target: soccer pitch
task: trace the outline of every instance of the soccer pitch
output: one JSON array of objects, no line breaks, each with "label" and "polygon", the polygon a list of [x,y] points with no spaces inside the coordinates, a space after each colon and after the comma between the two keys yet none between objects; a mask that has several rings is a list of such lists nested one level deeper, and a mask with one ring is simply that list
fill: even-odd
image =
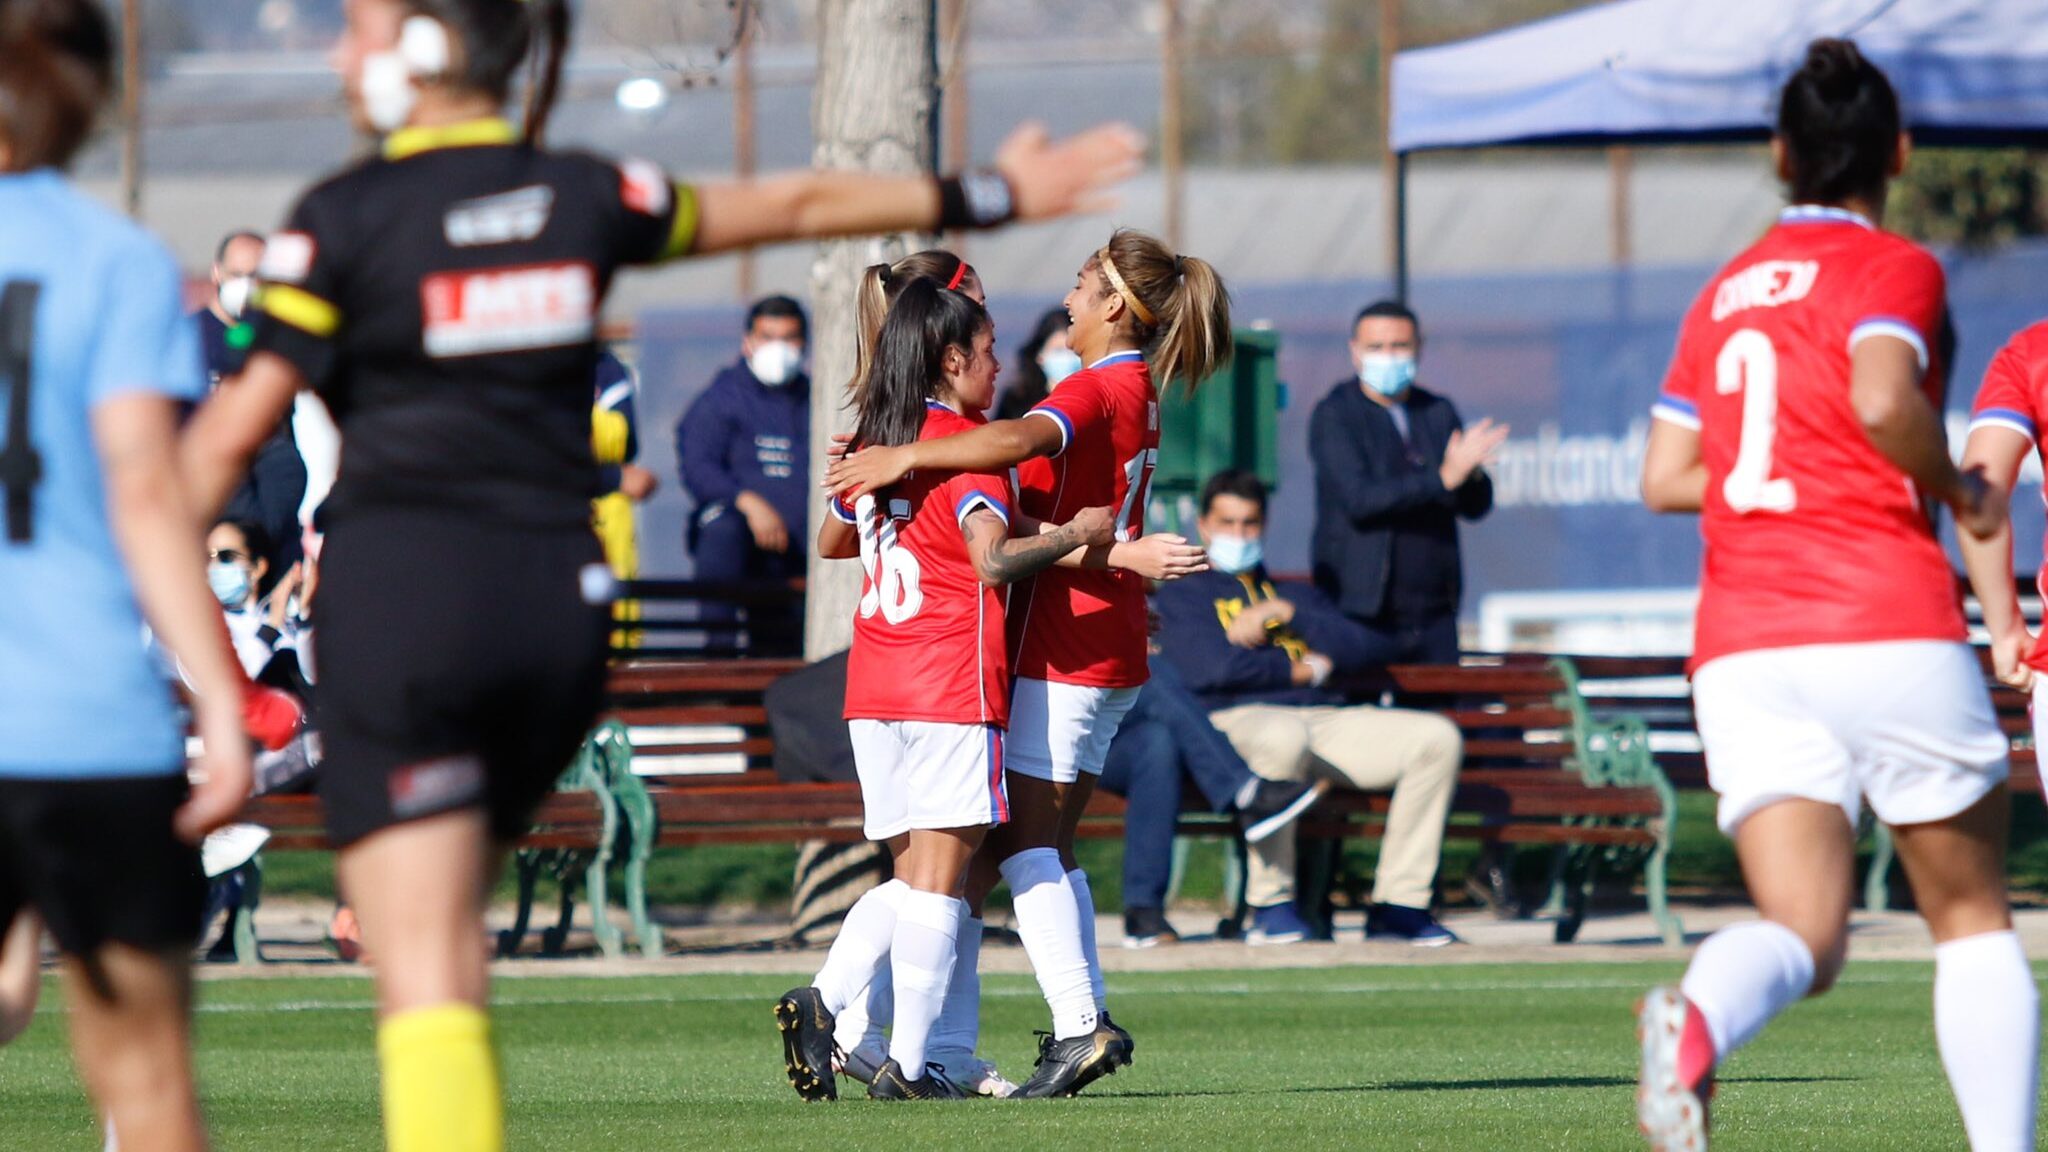
[{"label": "soccer pitch", "polygon": [[[1136,1064],[1071,1101],[871,1104],[850,1081],[838,1105],[803,1105],[786,1086],[770,1006],[789,978],[720,976],[506,979],[497,984],[497,1037],[504,1056],[511,1149],[1026,1148],[1638,1149],[1632,1106],[1635,1053],[1631,1007],[1642,988],[1680,974],[1677,962],[1390,967],[1112,974],[1115,1014],[1137,1036]],[[1935,1052],[1930,1023],[1929,964],[1873,961],[1853,965],[1835,993],[1792,1010],[1728,1065],[1717,1107],[1717,1149],[1948,1149],[1962,1146],[1962,1132]],[[198,1033],[202,1085],[218,1148],[229,1150],[380,1148],[368,983],[358,978],[281,978],[211,980],[202,986]],[[91,1113],[72,1074],[53,995],[27,1035],[0,1055],[0,1149],[98,1149]],[[985,992],[984,1050],[1017,1079],[1027,1073],[1044,1007],[1028,977],[990,975]]]}]

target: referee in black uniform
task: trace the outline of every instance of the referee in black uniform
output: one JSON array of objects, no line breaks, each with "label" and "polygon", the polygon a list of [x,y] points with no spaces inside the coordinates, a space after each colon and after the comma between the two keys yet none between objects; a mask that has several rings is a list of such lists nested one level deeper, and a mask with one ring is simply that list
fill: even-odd
[{"label": "referee in black uniform", "polygon": [[[1034,129],[1012,136],[992,170],[945,179],[816,172],[698,188],[674,184],[652,166],[539,147],[569,35],[565,0],[349,0],[338,62],[358,124],[386,133],[381,153],[313,188],[268,245],[254,306],[256,337],[247,367],[194,417],[183,452],[199,500],[217,508],[301,387],[315,388],[339,421],[346,452],[325,513],[320,668],[327,761],[320,786],[343,885],[376,956],[386,1131],[393,1152],[496,1152],[504,1143],[497,1076],[488,1038],[483,906],[496,865],[599,713],[604,671],[607,578],[587,519],[598,476],[590,445],[589,389],[600,308],[614,273],[627,266],[790,239],[981,226],[1070,213],[1135,167],[1139,143],[1126,128],[1102,128],[1056,144]],[[523,128],[500,118],[514,75],[535,62]]]}]

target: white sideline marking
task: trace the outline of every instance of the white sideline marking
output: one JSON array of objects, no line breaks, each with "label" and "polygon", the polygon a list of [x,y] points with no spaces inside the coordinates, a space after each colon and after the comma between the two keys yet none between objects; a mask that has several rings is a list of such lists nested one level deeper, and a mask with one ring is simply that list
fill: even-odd
[{"label": "white sideline marking", "polygon": [[[1472,992],[1491,993],[1564,990],[1643,990],[1648,986],[1640,979],[1558,981],[1355,983],[1304,988],[1283,986],[1255,987],[1242,983],[1183,983],[1124,988],[1112,980],[1109,991],[1121,997],[1204,995],[1255,997],[1300,995],[1304,992],[1344,995],[1382,995],[1421,992]],[[756,993],[734,992],[503,998],[493,1000],[492,1008],[711,1004],[769,1002],[773,999]],[[374,1001],[333,999],[258,1003],[201,1003],[195,1007],[196,1014],[234,1014],[366,1011],[374,1008]],[[1931,983],[1931,975],[1894,976],[1845,974],[1837,986],[1874,986]],[[1029,998],[1041,995],[1035,985],[983,988],[985,998]],[[43,1004],[37,1014],[62,1013],[62,1004]]]}]

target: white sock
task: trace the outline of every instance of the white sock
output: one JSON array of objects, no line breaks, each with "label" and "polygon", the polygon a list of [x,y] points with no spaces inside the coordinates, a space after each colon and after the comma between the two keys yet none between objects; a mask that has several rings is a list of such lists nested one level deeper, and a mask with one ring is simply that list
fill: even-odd
[{"label": "white sock", "polygon": [[1066,872],[1067,881],[1074,892],[1080,926],[1083,951],[1088,967],[1092,995],[1098,1013],[1106,1013],[1106,989],[1097,947],[1097,917],[1091,889],[1085,872],[1077,868]]},{"label": "white sock", "polygon": [[978,963],[985,921],[969,916],[963,916],[957,937],[955,966],[939,1016],[932,1029],[928,1047],[935,1052],[973,1054],[978,1047],[980,995]]},{"label": "white sock", "polygon": [[2037,1100],[2039,1029],[2039,995],[2018,935],[2008,930],[1966,937],[1940,944],[1935,949],[1934,1015],[1939,1051],[1964,1121],[1971,1148],[1979,1152],[2033,1149]]},{"label": "white sock", "polygon": [[909,1080],[925,1076],[928,1037],[938,1017],[956,961],[956,941],[965,911],[965,901],[943,894],[912,890],[906,895],[899,909],[891,955],[897,1007],[889,1044],[889,1054]]},{"label": "white sock", "polygon": [[893,1016],[893,983],[891,966],[885,963],[881,965],[867,988],[855,996],[835,1018],[834,1040],[837,1045],[848,1053],[864,1049],[875,1053],[886,1050],[885,1030]]},{"label": "white sock", "polygon": [[1063,1039],[1092,1034],[1097,1026],[1097,1012],[1089,979],[1089,967],[1081,947],[1079,915],[1074,893],[1055,849],[1039,848],[1023,851],[1002,862],[1001,873],[1013,892],[1013,908],[1022,940],[1052,1014],[1055,1038]]},{"label": "white sock", "polygon": [[1790,929],[1770,921],[1754,921],[1735,924],[1712,934],[1697,949],[1681,985],[1682,993],[1701,1014],[1713,1039],[1717,1064],[1756,1035],[1770,1019],[1805,996],[1814,978],[1814,958],[1803,940]]},{"label": "white sock", "polygon": [[812,982],[822,995],[826,1009],[836,1015],[844,1010],[869,985],[888,957],[900,903],[910,890],[906,883],[893,879],[865,893],[848,912],[822,968]]}]

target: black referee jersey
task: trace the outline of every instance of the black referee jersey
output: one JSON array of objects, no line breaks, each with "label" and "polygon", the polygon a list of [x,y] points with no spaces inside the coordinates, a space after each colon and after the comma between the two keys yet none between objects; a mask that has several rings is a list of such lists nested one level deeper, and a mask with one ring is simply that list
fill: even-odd
[{"label": "black referee jersey", "polygon": [[495,118],[392,133],[378,155],[324,182],[303,196],[284,231],[270,237],[254,298],[255,348],[292,361],[331,408],[347,446],[323,516],[336,519],[366,509],[448,510],[472,519],[531,525],[585,524],[599,480],[590,440],[590,392],[601,303],[617,268],[683,255],[692,244],[697,218],[695,194],[649,163],[530,148],[510,122]]}]

